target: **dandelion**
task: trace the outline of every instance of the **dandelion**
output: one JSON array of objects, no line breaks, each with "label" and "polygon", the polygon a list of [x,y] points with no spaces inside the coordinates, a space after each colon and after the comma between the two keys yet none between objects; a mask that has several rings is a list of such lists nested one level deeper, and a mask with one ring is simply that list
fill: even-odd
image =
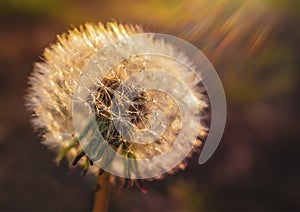
[{"label": "dandelion", "polygon": [[[149,36],[134,46],[137,50],[156,49],[162,55],[134,55],[126,58],[114,66],[103,76],[95,74],[88,75],[91,83],[79,81],[86,66],[93,74],[95,70],[89,66],[91,59],[102,49],[121,39],[140,34],[144,32],[141,26],[135,25],[126,25],[110,22],[105,25],[101,23],[97,25],[87,24],[74,29],[58,37],[57,43],[45,49],[42,62],[35,63],[33,72],[29,78],[29,89],[26,98],[28,107],[32,114],[32,121],[35,129],[43,129],[43,139],[42,143],[58,154],[55,162],[59,163],[64,157],[73,165],[83,165],[84,173],[89,172],[101,174],[110,167],[124,173],[128,179],[120,179],[124,186],[134,184],[145,191],[142,182],[139,178],[146,178],[148,173],[156,173],[157,169],[163,170],[160,175],[152,176],[147,180],[161,179],[167,174],[172,174],[177,170],[186,168],[186,160],[192,152],[198,150],[207,132],[206,128],[199,123],[194,121],[184,122],[184,120],[191,120],[207,107],[205,97],[201,93],[201,81],[182,64],[175,60],[161,56],[167,54],[186,63],[192,63],[174,47],[161,40],[157,40]],[[191,145],[194,146],[184,160],[174,166],[169,165],[172,158],[143,168],[139,166],[139,162],[132,164],[130,160],[146,159],[150,161],[157,156],[168,153],[175,145],[177,153]],[[83,102],[94,119],[93,123],[82,117],[82,132],[77,132],[74,126],[74,112],[79,112],[74,110],[74,101],[79,100],[78,90],[81,86],[88,90],[87,95]],[[123,156],[125,166],[113,166],[115,154]],[[172,83],[160,78],[157,70],[164,70],[173,79]],[[161,87],[173,94],[168,95],[160,90],[145,89],[148,85]],[[122,55],[126,55],[128,49],[119,47],[118,52]],[[176,140],[181,131],[185,132],[176,147]],[[178,101],[185,102],[186,108],[183,112]],[[138,84],[132,83],[140,81],[140,72],[144,73],[142,83]],[[198,140],[194,141],[191,136],[192,132],[196,132]],[[101,138],[94,136],[92,131],[96,129]],[[105,57],[106,62],[115,56],[112,54]],[[108,153],[108,147],[116,153],[112,155]],[[172,95],[178,95],[175,99]],[[126,80],[131,77],[131,81]]]}]

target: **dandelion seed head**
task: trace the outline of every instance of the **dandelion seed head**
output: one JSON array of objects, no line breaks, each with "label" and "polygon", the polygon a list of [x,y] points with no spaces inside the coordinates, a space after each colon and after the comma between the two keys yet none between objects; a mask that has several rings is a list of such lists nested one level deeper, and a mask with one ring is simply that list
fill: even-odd
[{"label": "dandelion seed head", "polygon": [[[34,65],[33,72],[29,78],[29,91],[26,98],[29,110],[33,112],[32,121],[35,129],[45,129],[42,143],[58,153],[58,161],[65,157],[71,161],[79,159],[78,163],[85,166],[86,162],[80,156],[83,147],[74,141],[82,140],[74,128],[72,105],[74,99],[87,107],[94,116],[100,133],[113,150],[130,158],[143,159],[150,159],[168,152],[175,143],[177,137],[184,125],[188,128],[187,132],[196,130],[201,137],[205,137],[207,129],[199,123],[182,123],[182,116],[193,117],[200,113],[207,105],[204,97],[201,93],[199,78],[187,69],[184,64],[191,63],[184,55],[162,40],[157,40],[149,36],[133,47],[139,51],[155,49],[158,55],[128,55],[128,51],[120,47],[116,53],[123,55],[125,59],[116,65],[103,76],[95,75],[89,76],[90,82],[79,84],[79,80],[85,67],[93,56],[100,50],[118,40],[144,32],[141,26],[135,25],[126,25],[110,22],[105,25],[101,23],[97,25],[87,24],[74,29],[58,37],[57,43],[44,50],[43,62],[39,62]],[[179,148],[193,144],[195,151],[202,144],[200,139],[196,143],[186,134],[180,142]],[[157,70],[163,70],[175,78],[173,82],[158,80]],[[144,89],[148,86],[153,87],[164,87],[179,98],[175,99],[158,90]],[[75,95],[79,85],[80,86],[87,90],[89,97],[85,99]],[[164,169],[167,165],[162,160],[161,164],[154,164],[146,170],[150,173],[154,169]],[[187,163],[185,160],[168,172],[171,173],[178,169],[184,169]],[[185,102],[188,107],[183,112],[178,105],[178,100]],[[141,81],[139,73],[147,70],[143,76],[143,83],[139,85],[135,84],[136,81]],[[106,55],[106,60],[109,64],[110,59],[114,54]],[[88,169],[94,172],[99,168],[93,166]],[[163,176],[156,176],[155,179],[161,179]],[[171,54],[172,58],[162,56]],[[180,65],[177,61],[184,61]],[[131,77],[132,82],[126,80]],[[93,160],[90,154],[88,159]],[[191,106],[196,103],[197,107]]]}]

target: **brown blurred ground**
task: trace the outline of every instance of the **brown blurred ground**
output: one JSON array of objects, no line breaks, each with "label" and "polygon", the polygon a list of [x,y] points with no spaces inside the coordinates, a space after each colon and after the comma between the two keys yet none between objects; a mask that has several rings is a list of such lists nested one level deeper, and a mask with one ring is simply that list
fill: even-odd
[{"label": "brown blurred ground", "polygon": [[[215,154],[205,165],[199,166],[197,162],[198,156],[193,157],[186,171],[168,177],[163,181],[146,183],[149,192],[146,196],[136,189],[129,189],[113,197],[110,210],[143,211],[157,211],[174,210],[181,211],[216,210],[300,210],[300,191],[299,150],[300,146],[299,117],[300,60],[299,56],[300,36],[300,14],[298,1],[268,1],[267,5],[273,8],[273,14],[280,14],[265,42],[266,47],[248,57],[241,57],[249,50],[244,46],[232,45],[216,59],[212,53],[214,49],[204,48],[203,52],[211,59],[223,82],[228,104],[228,117],[226,129],[221,144]],[[87,21],[104,21],[113,19],[143,24],[150,30],[185,37],[170,20],[179,13],[189,13],[180,7],[180,1],[95,1],[61,1],[15,0],[13,1],[1,1],[0,6],[0,210],[45,210],[90,211],[92,206],[95,183],[92,176],[83,178],[80,170],[70,170],[64,162],[58,168],[54,162],[54,154],[40,144],[29,123],[29,117],[24,107],[23,97],[27,88],[26,79],[32,68],[33,62],[38,60],[44,48],[55,41],[55,35],[64,32],[72,25],[77,26]],[[201,49],[204,41],[197,37],[189,40]],[[159,19],[154,17],[156,13],[162,14]],[[235,1],[237,8],[241,1]],[[199,1],[192,1],[196,6]]]}]

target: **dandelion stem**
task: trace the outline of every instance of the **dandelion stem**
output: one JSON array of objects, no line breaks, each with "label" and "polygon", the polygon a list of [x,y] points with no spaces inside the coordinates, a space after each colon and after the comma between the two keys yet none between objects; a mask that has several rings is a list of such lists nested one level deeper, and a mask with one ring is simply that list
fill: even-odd
[{"label": "dandelion stem", "polygon": [[110,174],[106,172],[104,172],[100,177],[99,175],[97,182],[100,188],[99,189],[95,194],[94,205],[93,212],[104,212],[108,211],[109,204],[111,193],[111,183],[109,182]]}]

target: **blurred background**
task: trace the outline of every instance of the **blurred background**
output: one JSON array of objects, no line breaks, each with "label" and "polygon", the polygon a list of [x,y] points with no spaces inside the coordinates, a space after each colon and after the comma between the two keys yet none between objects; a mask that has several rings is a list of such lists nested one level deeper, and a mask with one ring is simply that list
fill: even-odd
[{"label": "blurred background", "polygon": [[34,62],[39,60],[44,48],[55,42],[57,35],[86,22],[96,23],[114,20],[124,23],[135,23],[143,25],[147,31],[165,33],[185,39],[201,49],[213,64],[223,83],[227,99],[228,109],[227,123],[223,138],[217,150],[211,159],[203,165],[198,165],[198,154],[192,158],[186,170],[167,177],[163,180],[145,183],[149,194],[142,194],[137,188],[130,188],[113,196],[110,206],[111,211],[188,211],[257,210],[300,210],[300,182],[299,158],[300,138],[299,127],[300,51],[300,1],[296,0],[191,0],[187,1],[171,0],[162,1],[158,0],[88,0],[0,0],[0,211],[18,210],[75,211],[90,211],[93,206],[93,198],[95,187],[95,179],[91,176],[83,177],[81,169],[70,169],[65,161],[58,168],[54,162],[55,154],[47,150],[33,132],[24,104],[23,96],[26,92],[27,78],[31,71]]}]

